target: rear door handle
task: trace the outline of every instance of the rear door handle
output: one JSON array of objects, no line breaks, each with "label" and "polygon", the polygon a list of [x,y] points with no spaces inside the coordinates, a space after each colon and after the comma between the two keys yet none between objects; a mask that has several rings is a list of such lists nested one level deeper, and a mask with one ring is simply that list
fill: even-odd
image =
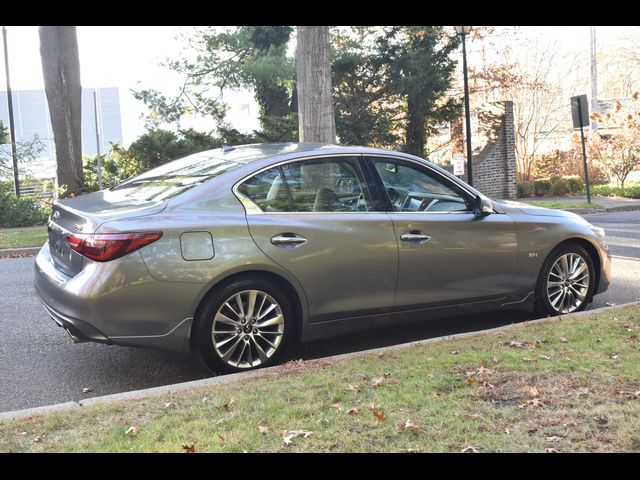
[{"label": "rear door handle", "polygon": [[296,234],[290,233],[283,233],[275,236],[271,238],[271,243],[277,246],[284,248],[296,248],[302,245],[307,242],[307,239]]},{"label": "rear door handle", "polygon": [[411,232],[406,232],[400,235],[400,240],[408,242],[412,242],[420,244],[424,243],[430,240],[431,236],[423,232],[417,231],[409,231]]}]

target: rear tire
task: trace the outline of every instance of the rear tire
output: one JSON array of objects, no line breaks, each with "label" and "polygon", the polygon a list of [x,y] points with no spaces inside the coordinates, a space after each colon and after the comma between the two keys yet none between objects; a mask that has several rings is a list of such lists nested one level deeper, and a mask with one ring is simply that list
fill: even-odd
[{"label": "rear tire", "polygon": [[194,330],[194,344],[196,352],[203,363],[216,373],[230,373],[250,370],[271,365],[275,363],[293,336],[293,309],[290,302],[277,285],[266,279],[247,278],[232,282],[211,293],[196,316]]},{"label": "rear tire", "polygon": [[555,316],[584,310],[593,296],[595,281],[595,269],[593,260],[585,249],[577,243],[572,242],[560,246],[551,252],[543,265],[538,281],[536,291],[536,312],[542,315]]}]

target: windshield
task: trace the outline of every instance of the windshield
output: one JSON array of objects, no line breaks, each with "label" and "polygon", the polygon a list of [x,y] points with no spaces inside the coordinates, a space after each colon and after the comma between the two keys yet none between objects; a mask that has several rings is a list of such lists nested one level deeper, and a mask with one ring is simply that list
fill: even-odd
[{"label": "windshield", "polygon": [[198,153],[160,166],[133,178],[109,190],[117,193],[118,197],[134,199],[140,201],[162,201],[179,194],[225,172],[240,166],[242,164],[223,159],[212,157],[208,154]]}]

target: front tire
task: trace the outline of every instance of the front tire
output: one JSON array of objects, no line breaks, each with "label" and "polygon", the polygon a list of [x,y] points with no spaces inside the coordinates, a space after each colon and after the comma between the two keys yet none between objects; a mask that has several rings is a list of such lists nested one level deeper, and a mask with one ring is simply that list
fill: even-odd
[{"label": "front tire", "polygon": [[546,259],[539,277],[536,291],[537,307],[538,313],[545,315],[553,316],[581,311],[585,309],[592,297],[595,283],[595,269],[593,260],[588,252],[583,247],[576,243],[568,243],[555,249]]},{"label": "front tire", "polygon": [[270,365],[276,362],[292,336],[293,324],[293,310],[289,301],[278,286],[265,279],[243,279],[234,282],[212,293],[197,316],[194,332],[196,350],[200,358],[211,370],[221,373],[229,373],[249,370]]}]

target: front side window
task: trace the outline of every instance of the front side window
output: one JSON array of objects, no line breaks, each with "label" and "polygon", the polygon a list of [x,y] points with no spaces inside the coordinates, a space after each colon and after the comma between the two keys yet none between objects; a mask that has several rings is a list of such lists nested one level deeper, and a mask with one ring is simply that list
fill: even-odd
[{"label": "front side window", "polygon": [[462,212],[471,211],[471,207],[469,197],[459,186],[445,178],[418,165],[394,159],[372,158],[375,168],[383,183],[394,210],[398,212]]},{"label": "front side window", "polygon": [[322,213],[371,211],[371,198],[367,189],[356,157],[330,157],[319,159],[311,159],[288,163],[271,169],[249,178],[238,187],[238,192],[246,196],[264,212],[311,212]]}]

